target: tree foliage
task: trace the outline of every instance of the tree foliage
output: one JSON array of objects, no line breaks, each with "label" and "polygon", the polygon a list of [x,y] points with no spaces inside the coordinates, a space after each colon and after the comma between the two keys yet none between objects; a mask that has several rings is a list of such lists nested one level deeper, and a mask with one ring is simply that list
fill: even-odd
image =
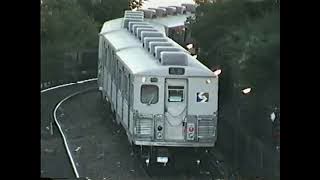
[{"label": "tree foliage", "polygon": [[272,0],[267,0],[259,2],[254,2],[242,0],[234,0],[232,1],[208,4],[200,4],[196,10],[196,17],[191,23],[192,36],[200,46],[200,50],[199,59],[209,67],[218,67],[222,69],[222,73],[220,76],[220,98],[219,102],[222,104],[237,104],[237,98],[231,98],[242,94],[234,94],[234,92],[240,92],[241,88],[252,87],[252,92],[246,100],[249,101],[247,108],[251,109],[252,113],[256,113],[256,117],[260,116],[267,117],[265,109],[269,107],[280,106],[280,23],[280,9],[278,4]]},{"label": "tree foliage", "polygon": [[43,0],[41,4],[41,28],[40,32],[41,40],[41,75],[42,79],[51,79],[61,78],[58,76],[63,76],[64,66],[63,66],[65,62],[71,60],[65,58],[65,54],[72,54],[75,56],[80,52],[87,49],[97,49],[98,41],[98,34],[104,22],[108,20],[121,17],[123,14],[123,10],[128,9],[128,0],[94,0]]},{"label": "tree foliage", "polygon": [[41,40],[44,45],[54,46],[55,49],[60,51],[65,52],[76,50],[80,50],[84,48],[96,46],[97,43],[93,40],[97,39],[97,32],[93,18],[87,15],[74,0],[46,0],[43,5],[41,9],[42,12],[41,17],[42,20],[41,25]]},{"label": "tree foliage", "polygon": [[116,0],[118,1],[112,0],[101,0],[94,3],[88,0],[78,0],[78,2],[83,9],[87,12],[89,16],[93,18],[98,25],[97,27],[100,31],[101,26],[102,28],[103,23],[109,20],[122,17],[123,15],[124,10],[128,9],[129,8],[128,4],[128,0]]},{"label": "tree foliage", "polygon": [[98,32],[94,21],[79,5],[76,0],[45,0],[41,5],[41,76],[43,80],[52,80],[60,78],[63,76],[64,68],[64,57],[65,53],[78,52],[88,48],[96,48],[98,38],[97,34]]},{"label": "tree foliage", "polygon": [[128,1],[129,3],[129,8],[132,9],[140,8],[143,4],[143,0],[130,0]]}]

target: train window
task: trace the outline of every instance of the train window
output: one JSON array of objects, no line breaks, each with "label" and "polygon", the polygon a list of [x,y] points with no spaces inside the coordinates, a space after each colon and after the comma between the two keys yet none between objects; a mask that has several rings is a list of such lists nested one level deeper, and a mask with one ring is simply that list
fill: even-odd
[{"label": "train window", "polygon": [[113,57],[114,66],[113,70],[114,76],[115,85],[117,86],[118,78],[118,67],[117,60]]},{"label": "train window", "polygon": [[110,69],[111,67],[110,72],[112,80],[113,82],[114,80],[114,68],[111,68],[115,66],[114,63],[114,61],[111,54],[110,59],[110,66],[111,64]]},{"label": "train window", "polygon": [[184,87],[182,86],[169,86],[168,89],[169,87],[168,94],[168,101],[171,102],[183,102],[184,98],[183,95]]},{"label": "train window", "polygon": [[109,64],[108,53],[108,49],[105,49],[106,54],[105,55],[104,60],[105,58],[104,62],[105,60],[105,65],[107,69]]},{"label": "train window", "polygon": [[123,73],[124,73],[122,69],[123,68],[119,69],[119,75],[120,83],[119,81],[120,85],[119,83],[119,90],[121,91],[121,95],[123,98],[124,90],[124,81],[123,83],[124,78],[123,75],[124,77]]},{"label": "train window", "polygon": [[158,86],[152,85],[142,85],[141,88],[141,103],[146,104],[156,104],[158,101],[159,97],[158,93],[159,95],[159,90]]},{"label": "train window", "polygon": [[124,67],[122,70],[122,75],[121,75],[122,77],[122,81],[121,90],[123,98],[127,99],[127,81]]},{"label": "train window", "polygon": [[117,84],[118,90],[119,88],[121,92],[122,90],[122,86],[121,88],[122,84],[122,71],[119,64],[118,65],[119,69],[118,70],[118,77],[117,75],[118,79]]},{"label": "train window", "polygon": [[123,79],[124,85],[124,96],[127,101],[128,101],[128,76],[126,75],[124,75],[124,81]]},{"label": "train window", "polygon": [[129,96],[130,100],[129,105],[130,103],[130,108],[134,107],[133,106],[134,94],[134,87],[132,81],[131,83],[132,79],[131,77],[130,80],[130,95]]},{"label": "train window", "polygon": [[114,77],[114,68],[113,67],[115,66],[112,52],[109,57],[110,57],[110,63],[111,61],[110,66],[110,72],[113,79]]},{"label": "train window", "polygon": [[168,101],[171,102],[183,102],[183,90],[169,90],[169,96]]},{"label": "train window", "polygon": [[107,62],[108,63],[107,68],[109,73],[111,73],[111,66],[112,66],[111,62],[111,58],[110,49],[108,48]]}]

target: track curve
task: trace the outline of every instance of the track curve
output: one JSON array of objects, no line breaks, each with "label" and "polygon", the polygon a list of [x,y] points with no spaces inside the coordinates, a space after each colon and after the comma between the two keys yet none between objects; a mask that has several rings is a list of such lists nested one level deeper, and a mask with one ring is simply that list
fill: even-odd
[{"label": "track curve", "polygon": [[[62,135],[60,134],[58,129],[55,125],[54,118],[52,113],[56,105],[61,100],[72,93],[91,87],[97,87],[96,78],[75,83],[71,83],[57,86],[42,90],[41,91],[41,177],[66,178],[77,178],[73,172],[71,164],[68,160],[68,156],[65,149],[63,145]],[[51,133],[51,126],[53,129],[53,136]]]},{"label": "track curve", "polygon": [[[188,180],[195,179],[212,179],[207,175],[195,175],[188,172],[177,172],[172,168],[168,174],[163,168],[156,176],[149,176],[141,164],[132,154],[124,130],[112,123],[111,114],[109,110],[108,103],[102,103],[101,96],[99,91],[87,91],[98,88],[95,79],[84,83],[72,83],[51,88],[41,91],[41,169],[45,172],[41,172],[41,177],[68,178],[76,178],[87,177],[91,179],[139,179],[143,180],[156,179]],[[50,135],[48,128],[53,121],[58,126],[54,131],[54,135]],[[51,148],[56,148],[55,152],[45,152]]]},{"label": "track curve", "polygon": [[56,116],[57,110],[61,104],[72,97],[73,97],[82,93],[97,89],[96,87],[92,87],[94,88],[89,88],[82,91],[77,92],[72,94],[68,96],[62,100],[56,105],[54,110],[53,113],[55,123],[57,126],[63,139],[64,145],[68,154],[69,159],[73,169],[73,171],[75,174],[76,178],[78,178],[80,177],[72,156],[66,139],[62,129],[57,119],[57,114]]}]

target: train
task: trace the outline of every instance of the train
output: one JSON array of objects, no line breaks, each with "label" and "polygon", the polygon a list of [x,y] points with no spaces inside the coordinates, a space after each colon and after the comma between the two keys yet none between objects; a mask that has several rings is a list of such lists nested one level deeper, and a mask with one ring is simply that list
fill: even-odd
[{"label": "train", "polygon": [[168,35],[175,29],[183,30],[185,19],[193,15],[195,8],[191,5],[174,6],[133,10],[125,10],[123,17],[105,22],[99,34],[98,64],[97,81],[102,100],[109,103],[116,122],[125,130],[128,140],[134,151],[147,167],[158,165],[163,166],[168,166],[178,160],[179,155],[184,154],[183,159],[190,158],[191,162],[199,165],[202,161],[201,156],[215,146],[217,138],[218,106],[218,88],[219,76],[200,62],[186,49],[173,40]]}]

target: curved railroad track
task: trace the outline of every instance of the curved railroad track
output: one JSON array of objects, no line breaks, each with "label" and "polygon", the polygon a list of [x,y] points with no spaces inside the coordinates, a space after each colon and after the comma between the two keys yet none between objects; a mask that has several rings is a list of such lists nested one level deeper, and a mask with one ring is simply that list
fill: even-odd
[{"label": "curved railroad track", "polygon": [[[156,175],[151,175],[145,169],[139,160],[134,156],[128,143],[125,131],[114,123],[107,103],[102,103],[100,93],[97,89],[96,81],[94,80],[84,81],[77,83],[72,83],[55,87],[41,91],[41,170],[42,168],[41,177],[66,178],[79,178],[111,180],[112,179],[172,179],[176,180],[181,179],[212,179],[210,174],[206,173],[202,174],[198,174],[187,172],[176,171],[175,169],[166,170],[162,168]],[[51,135],[51,124],[53,129],[53,135]]]},{"label": "curved railroad track", "polygon": [[54,120],[53,111],[58,103],[64,98],[74,92],[77,92],[89,87],[96,87],[96,77],[95,79],[91,79],[74,83],[65,84],[41,90],[41,177],[66,178],[74,178],[78,177],[74,174],[72,166],[68,160],[69,158],[63,143],[63,136],[60,134]]}]

